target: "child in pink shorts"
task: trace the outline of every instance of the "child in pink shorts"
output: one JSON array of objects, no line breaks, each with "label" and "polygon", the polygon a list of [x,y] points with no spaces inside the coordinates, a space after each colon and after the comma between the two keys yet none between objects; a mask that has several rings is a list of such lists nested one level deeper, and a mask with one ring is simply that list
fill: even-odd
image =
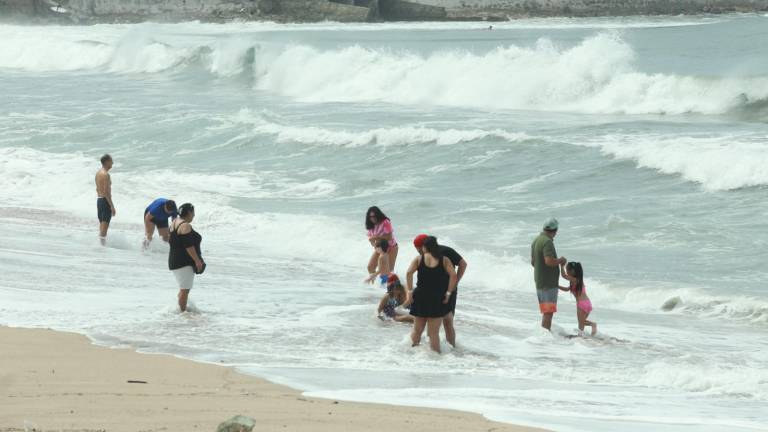
[{"label": "child in pink shorts", "polygon": [[570,287],[565,287],[559,286],[558,288],[564,291],[570,291],[574,296],[577,302],[577,317],[578,321],[579,335],[583,335],[584,326],[592,326],[591,334],[595,335],[597,331],[597,327],[596,323],[587,319],[592,309],[591,301],[587,295],[583,280],[583,270],[581,264],[577,262],[570,262],[565,265],[561,264],[561,273],[562,277],[570,282]]}]

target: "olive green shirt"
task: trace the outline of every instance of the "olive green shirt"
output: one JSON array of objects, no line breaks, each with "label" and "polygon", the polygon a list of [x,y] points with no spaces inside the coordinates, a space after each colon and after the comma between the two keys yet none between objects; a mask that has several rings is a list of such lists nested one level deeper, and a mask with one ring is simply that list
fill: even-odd
[{"label": "olive green shirt", "polygon": [[534,277],[537,290],[557,288],[559,283],[559,270],[557,266],[554,267],[546,265],[544,257],[547,256],[557,259],[557,255],[554,244],[552,239],[542,232],[533,242],[531,246],[531,255],[534,268]]}]

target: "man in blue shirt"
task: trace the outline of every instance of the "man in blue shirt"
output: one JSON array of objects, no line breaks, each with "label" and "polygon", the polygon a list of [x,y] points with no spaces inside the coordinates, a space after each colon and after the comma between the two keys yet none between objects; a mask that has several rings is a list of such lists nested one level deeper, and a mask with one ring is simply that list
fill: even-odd
[{"label": "man in blue shirt", "polygon": [[159,198],[155,200],[145,209],[144,218],[145,231],[146,235],[143,245],[146,250],[152,240],[154,234],[155,226],[163,241],[168,242],[169,238],[168,219],[170,217],[174,219],[178,216],[176,204],[173,200],[169,200],[164,198]]}]

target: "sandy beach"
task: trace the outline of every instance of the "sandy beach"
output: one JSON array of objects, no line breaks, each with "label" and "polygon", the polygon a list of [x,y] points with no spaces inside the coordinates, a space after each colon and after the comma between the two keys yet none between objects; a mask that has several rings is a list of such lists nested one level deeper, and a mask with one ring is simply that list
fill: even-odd
[{"label": "sandy beach", "polygon": [[382,431],[403,430],[436,431],[533,431],[533,429],[488,421],[480,415],[455,411],[358,403],[308,398],[293,389],[241,374],[231,368],[189,361],[166,355],[140,354],[128,349],[112,349],[93,345],[85,336],[49,330],[0,327],[0,431],[150,431],[214,431],[220,422],[238,414],[254,417],[259,431]]}]

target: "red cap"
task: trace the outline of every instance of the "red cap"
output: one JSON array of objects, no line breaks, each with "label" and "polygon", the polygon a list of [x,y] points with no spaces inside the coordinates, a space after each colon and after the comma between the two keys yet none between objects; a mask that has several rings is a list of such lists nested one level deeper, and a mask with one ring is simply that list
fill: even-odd
[{"label": "red cap", "polygon": [[399,282],[399,277],[394,273],[390,273],[388,276],[387,280],[387,284],[391,284],[395,282]]},{"label": "red cap", "polygon": [[424,241],[427,239],[428,235],[424,234],[419,234],[414,238],[413,243],[415,247],[420,249],[423,245]]}]

